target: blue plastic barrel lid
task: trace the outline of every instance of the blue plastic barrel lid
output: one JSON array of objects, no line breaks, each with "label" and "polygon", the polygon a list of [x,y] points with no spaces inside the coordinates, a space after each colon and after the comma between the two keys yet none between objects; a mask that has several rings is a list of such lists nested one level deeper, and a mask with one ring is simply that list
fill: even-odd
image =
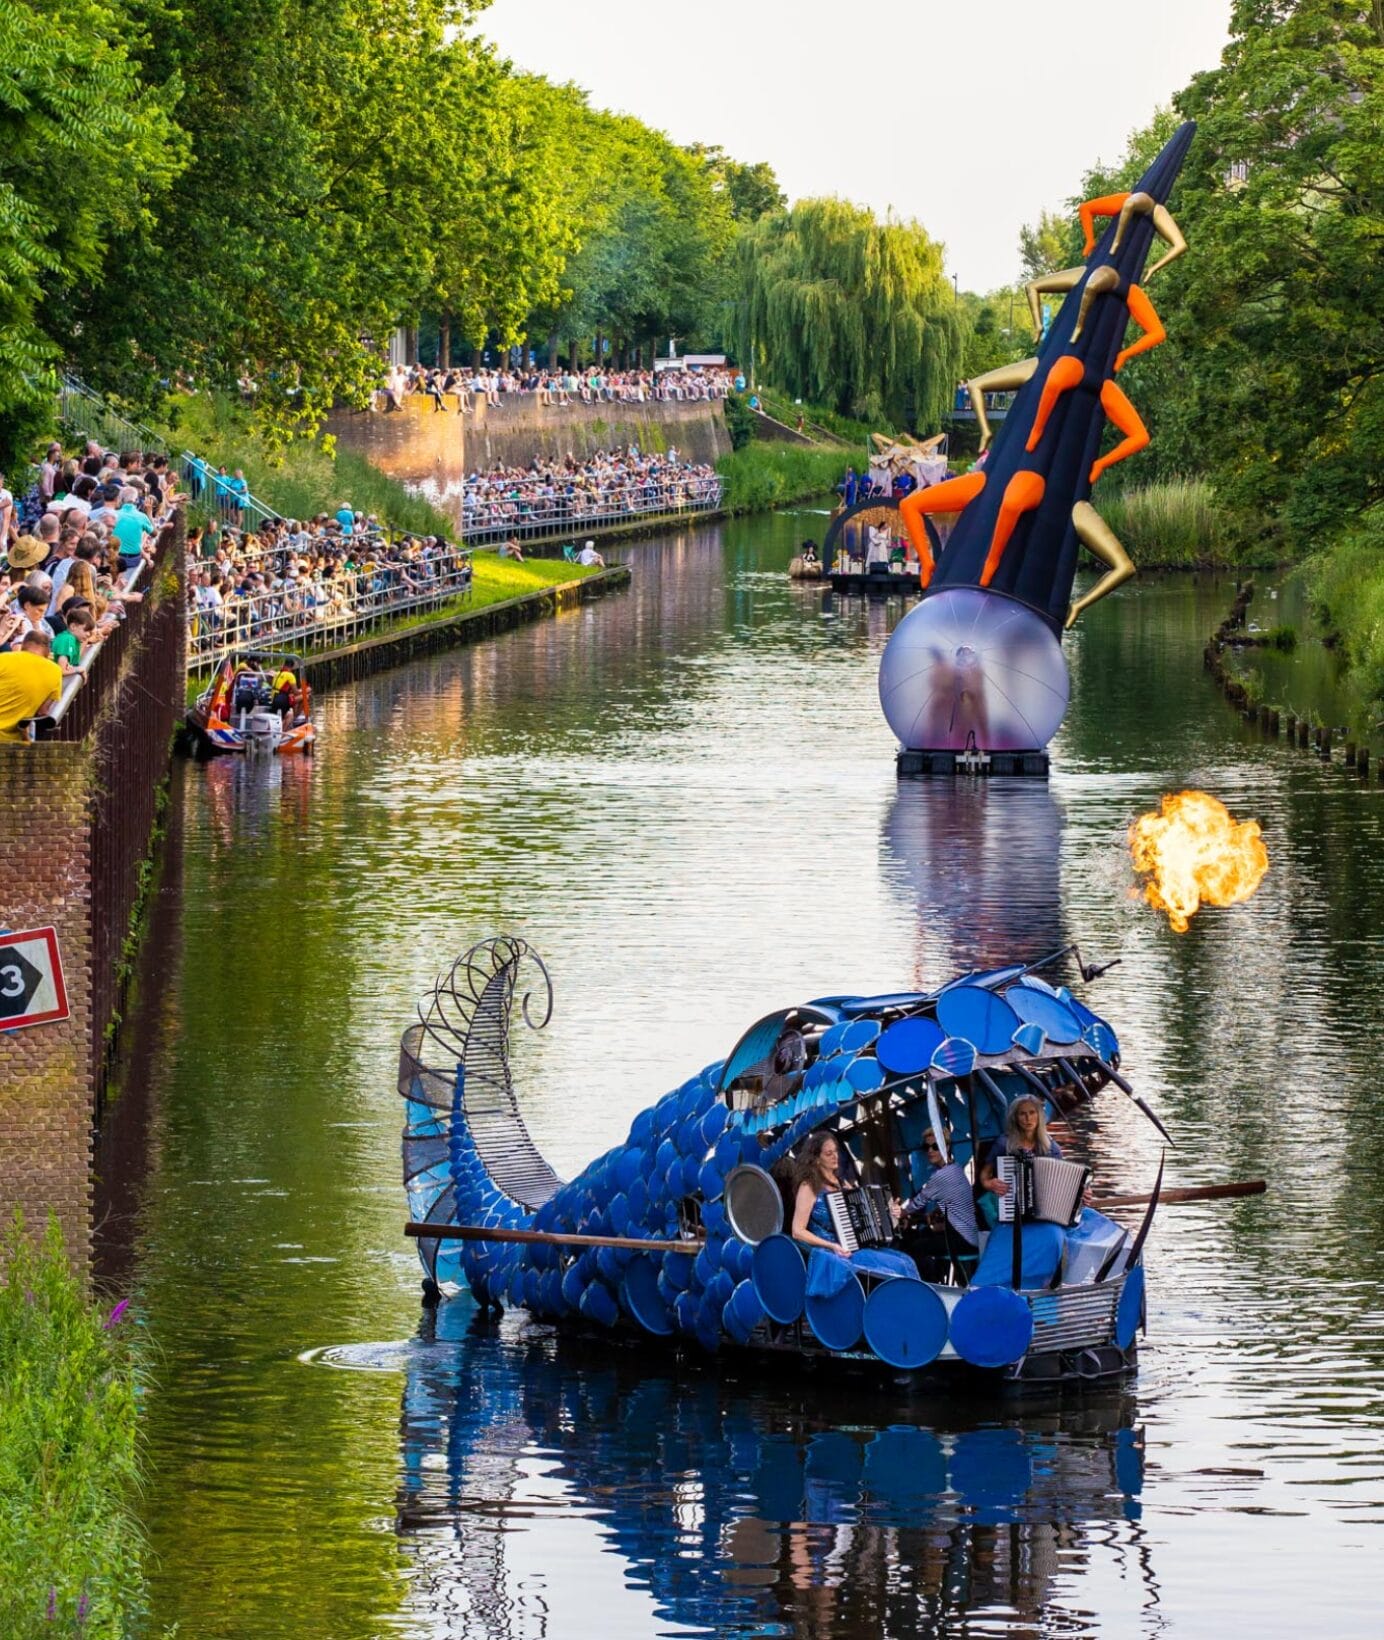
[{"label": "blue plastic barrel lid", "polygon": [[846,1081],[857,1093],[865,1093],[873,1091],[881,1087],[885,1080],[885,1074],[877,1060],[863,1057],[853,1060],[847,1068]]},{"label": "blue plastic barrel lid", "polygon": [[967,1076],[974,1068],[977,1055],[975,1047],[968,1040],[956,1037],[949,1037],[935,1050],[931,1062],[932,1067],[951,1076]]},{"label": "blue plastic barrel lid", "polygon": [[951,1342],[959,1355],[970,1364],[986,1368],[1007,1366],[1019,1360],[1027,1351],[1033,1335],[1033,1317],[1027,1301],[1011,1289],[1000,1287],[972,1287],[964,1294],[952,1313],[950,1327]]},{"label": "blue plastic barrel lid", "polygon": [[974,1044],[978,1052],[988,1055],[1004,1053],[1010,1046],[1013,1034],[1020,1021],[1015,1011],[1004,998],[983,987],[963,985],[943,991],[936,1004],[938,1022],[950,1036],[962,1038]]},{"label": "blue plastic barrel lid", "polygon": [[852,1349],[860,1339],[863,1325],[864,1295],[858,1279],[853,1273],[842,1288],[829,1298],[808,1298],[805,1305],[807,1318],[813,1332],[823,1345],[832,1350]]},{"label": "blue plastic barrel lid", "polygon": [[741,1280],[733,1291],[727,1307],[735,1318],[740,1327],[748,1333],[762,1321],[764,1316],[763,1306],[750,1280]]},{"label": "blue plastic barrel lid", "polygon": [[838,1024],[830,1027],[825,1031],[819,1041],[818,1048],[819,1057],[825,1058],[835,1054],[840,1051],[842,1043],[842,1037],[846,1028],[844,1024]]},{"label": "blue plastic barrel lid", "polygon": [[634,1259],[625,1271],[622,1284],[622,1294],[626,1307],[637,1322],[647,1331],[658,1336],[667,1336],[673,1329],[669,1309],[658,1289],[659,1263],[650,1255],[640,1255]]},{"label": "blue plastic barrel lid", "polygon": [[1044,1032],[1050,1042],[1061,1045],[1077,1042],[1081,1036],[1081,1025],[1072,1009],[1054,995],[1025,985],[1015,985],[1006,994],[1006,999],[1018,1016],[1026,1022],[1038,1025]]},{"label": "blue plastic barrel lid", "polygon": [[1040,1054],[1047,1045],[1047,1034],[1041,1025],[1033,1025],[1025,1021],[1014,1033],[1014,1045],[1022,1053]]},{"label": "blue plastic barrel lid", "polygon": [[889,1026],[879,1037],[875,1050],[878,1061],[890,1072],[896,1075],[912,1075],[927,1068],[935,1051],[945,1039],[945,1033],[932,1018],[914,1017],[901,1020]]},{"label": "blue plastic barrel lid", "polygon": [[1140,1264],[1128,1273],[1117,1307],[1115,1322],[1115,1340],[1120,1350],[1128,1349],[1133,1342],[1143,1318],[1145,1295],[1145,1272]]},{"label": "blue plastic barrel lid", "polygon": [[755,1291],[767,1315],[776,1322],[786,1325],[796,1321],[802,1313],[806,1283],[806,1267],[801,1251],[788,1235],[779,1234],[768,1237],[755,1248],[752,1258],[752,1279]]},{"label": "blue plastic barrel lid", "polygon": [[1119,1052],[1118,1040],[1114,1031],[1104,1021],[1096,1021],[1083,1026],[1083,1038],[1101,1060],[1108,1062]]},{"label": "blue plastic barrel lid", "polygon": [[878,1022],[870,1018],[856,1019],[845,1027],[842,1034],[842,1045],[847,1052],[857,1053],[871,1045],[881,1033]]},{"label": "blue plastic barrel lid", "polygon": [[925,1283],[904,1278],[881,1282],[865,1301],[863,1320],[865,1338],[877,1356],[898,1369],[911,1369],[925,1366],[937,1358],[946,1342],[948,1333],[948,1316],[945,1304],[936,1292]]}]

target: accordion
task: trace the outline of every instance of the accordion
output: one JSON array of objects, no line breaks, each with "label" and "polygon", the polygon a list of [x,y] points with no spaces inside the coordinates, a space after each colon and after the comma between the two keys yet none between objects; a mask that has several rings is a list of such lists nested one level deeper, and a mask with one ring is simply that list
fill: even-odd
[{"label": "accordion", "polygon": [[834,1229],[844,1251],[849,1254],[863,1247],[879,1247],[891,1243],[895,1237],[888,1192],[879,1186],[864,1185],[849,1191],[829,1191],[824,1194]]},{"label": "accordion", "polygon": [[999,1200],[999,1221],[1010,1224],[1017,1218],[1071,1226],[1080,1218],[1089,1170],[1079,1164],[1055,1158],[1019,1156],[1003,1156],[996,1161],[996,1174],[1011,1187]]}]

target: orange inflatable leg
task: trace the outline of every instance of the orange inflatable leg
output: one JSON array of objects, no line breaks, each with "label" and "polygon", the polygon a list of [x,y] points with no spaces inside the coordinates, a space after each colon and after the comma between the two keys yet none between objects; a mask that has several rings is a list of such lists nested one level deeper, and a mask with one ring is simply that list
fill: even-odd
[{"label": "orange inflatable leg", "polygon": [[986,478],[985,472],[972,472],[945,480],[938,484],[911,493],[900,504],[900,516],[919,560],[921,586],[927,587],[935,565],[923,515],[929,513],[960,512],[985,487]]},{"label": "orange inflatable leg", "polygon": [[1166,331],[1145,292],[1138,285],[1131,285],[1128,294],[1128,306],[1131,320],[1138,325],[1144,333],[1132,344],[1117,355],[1113,368],[1117,374],[1130,359],[1155,347],[1166,339]]},{"label": "orange inflatable leg", "polygon": [[1097,217],[1111,217],[1117,215],[1129,196],[1127,191],[1087,201],[1079,207],[1079,218],[1084,233],[1083,256],[1089,256],[1094,249],[1096,240],[1094,221]]},{"label": "orange inflatable leg", "polygon": [[990,547],[980,580],[981,587],[988,586],[1002,558],[1014,529],[1023,513],[1039,506],[1045,491],[1045,482],[1039,474],[1021,470],[1011,478],[1006,488],[997,519]]},{"label": "orange inflatable leg", "polygon": [[1075,356],[1068,354],[1060,357],[1052,366],[1045,380],[1033,425],[1026,447],[1027,452],[1034,451],[1041,440],[1051,413],[1061,395],[1080,384],[1084,376],[1084,367]]},{"label": "orange inflatable leg", "polygon": [[1138,413],[1125,395],[1111,380],[1103,385],[1100,397],[1100,403],[1110,421],[1126,436],[1120,443],[1093,464],[1090,474],[1090,483],[1094,485],[1101,473],[1114,464],[1141,451],[1150,441],[1150,436]]}]

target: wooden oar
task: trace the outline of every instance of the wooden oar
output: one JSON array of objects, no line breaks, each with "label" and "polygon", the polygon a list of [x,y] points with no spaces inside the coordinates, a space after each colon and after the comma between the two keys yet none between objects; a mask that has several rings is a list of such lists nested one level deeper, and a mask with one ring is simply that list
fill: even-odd
[{"label": "wooden oar", "polygon": [[[1201,1187],[1188,1187],[1163,1190],[1159,1196],[1159,1204],[1164,1205],[1260,1195],[1266,1192],[1266,1183],[1262,1178]],[[1100,1211],[1113,1207],[1128,1207],[1146,1205],[1154,1198],[1149,1194],[1092,1198],[1090,1205]]]},{"label": "wooden oar", "polygon": [[650,1240],[622,1237],[534,1231],[470,1225],[437,1225],[410,1221],[404,1228],[406,1236],[422,1239],[461,1240],[625,1249],[696,1256],[705,1246],[704,1240]]}]

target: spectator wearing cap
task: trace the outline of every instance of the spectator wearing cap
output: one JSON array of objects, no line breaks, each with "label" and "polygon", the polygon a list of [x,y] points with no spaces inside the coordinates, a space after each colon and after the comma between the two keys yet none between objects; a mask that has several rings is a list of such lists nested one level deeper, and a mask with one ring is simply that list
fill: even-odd
[{"label": "spectator wearing cap", "polygon": [[0,655],[0,743],[23,743],[28,737],[21,726],[26,720],[50,709],[61,694],[63,679],[62,669],[51,657],[51,639],[44,631],[32,630],[22,636],[16,648]]}]

